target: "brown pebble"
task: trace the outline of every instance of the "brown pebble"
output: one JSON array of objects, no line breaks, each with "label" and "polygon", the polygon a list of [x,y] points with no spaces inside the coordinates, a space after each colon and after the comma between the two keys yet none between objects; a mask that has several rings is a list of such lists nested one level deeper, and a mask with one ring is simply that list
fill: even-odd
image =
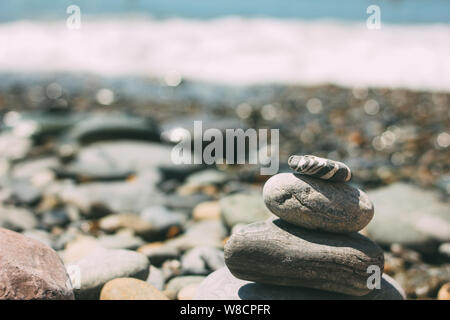
[{"label": "brown pebble", "polygon": [[437,298],[439,300],[450,300],[450,282],[447,282],[441,287],[438,293]]},{"label": "brown pebble", "polygon": [[166,296],[156,288],[152,285],[144,281],[132,278],[117,278],[107,282],[103,287],[100,296],[100,300],[168,300],[167,296]]},{"label": "brown pebble", "polygon": [[178,300],[194,300],[194,298],[196,295],[199,285],[199,283],[195,283],[188,285],[179,291],[177,296]]},{"label": "brown pebble", "polygon": [[208,202],[203,202],[194,207],[193,212],[193,216],[194,220],[198,221],[207,220],[216,220],[220,219],[221,214],[219,202],[217,201],[206,201]]}]

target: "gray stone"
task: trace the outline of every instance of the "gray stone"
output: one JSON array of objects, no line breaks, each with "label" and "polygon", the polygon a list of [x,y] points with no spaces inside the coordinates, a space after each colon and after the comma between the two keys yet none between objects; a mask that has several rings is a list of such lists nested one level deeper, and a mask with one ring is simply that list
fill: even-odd
[{"label": "gray stone", "polygon": [[136,278],[142,280],[146,280],[148,276],[150,264],[146,256],[139,253],[127,250],[111,250],[100,248],[96,248],[92,253],[80,260],[72,264],[80,269],[80,287],[74,290],[76,299],[98,299],[103,285],[110,280],[117,278],[127,277]]},{"label": "gray stone", "polygon": [[58,208],[60,209],[55,209],[44,213],[41,219],[42,224],[46,227],[49,228],[56,226],[63,226],[67,225],[70,221],[70,219],[65,209],[63,208]]},{"label": "gray stone", "polygon": [[100,182],[86,183],[78,185],[71,184],[57,185],[47,192],[57,194],[63,201],[74,205],[85,215],[89,217],[95,217],[110,212],[122,212],[139,213],[145,208],[161,201],[162,195],[157,192],[155,184],[159,181],[160,177],[156,171],[148,171],[142,173],[133,180],[107,183]]},{"label": "gray stone", "polygon": [[205,246],[194,248],[188,251],[183,255],[181,260],[182,268],[184,274],[195,275],[206,275],[216,270],[225,266],[224,257],[223,251],[214,247],[210,247]]},{"label": "gray stone", "polygon": [[171,147],[166,145],[155,143],[121,140],[123,141],[109,141],[99,142],[88,146],[81,149],[76,158],[59,171],[60,174],[64,174],[70,177],[79,177],[88,180],[111,180],[125,178],[130,175],[137,172],[153,169],[170,161]]},{"label": "gray stone", "polygon": [[6,207],[0,207],[0,227],[2,227],[16,231],[20,231],[32,229],[36,228],[38,225],[38,220],[32,212],[26,209],[17,207],[8,206]]},{"label": "gray stone", "polygon": [[9,160],[17,160],[25,158],[30,151],[32,147],[32,141],[27,137],[22,136],[18,135],[13,132],[4,132],[0,134],[0,150],[2,150],[1,158]]},{"label": "gray stone", "polygon": [[42,172],[46,172],[49,170],[54,170],[59,166],[59,162],[58,158],[53,156],[48,156],[50,157],[45,157],[32,159],[20,162],[14,165],[12,169],[12,174],[13,178],[18,180],[23,179],[27,180],[28,179],[32,179],[38,174]]},{"label": "gray stone", "polygon": [[177,297],[179,291],[183,288],[189,285],[194,284],[198,284],[202,282],[206,277],[202,276],[180,276],[172,279],[167,283],[166,287],[164,292],[169,298],[174,299]]},{"label": "gray stone", "polygon": [[182,275],[181,264],[182,263],[178,260],[168,260],[163,263],[161,268],[165,281],[166,281],[175,277]]},{"label": "gray stone", "polygon": [[221,185],[225,183],[228,179],[228,176],[223,172],[217,170],[209,169],[208,170],[204,170],[190,175],[186,180],[186,183],[193,186],[214,185]]},{"label": "gray stone", "polygon": [[404,293],[400,286],[389,276],[385,274],[382,276],[381,289],[375,289],[366,295],[362,296],[353,296],[310,288],[300,287],[285,287],[251,282],[239,279],[233,276],[226,267],[209,275],[200,285],[197,291],[196,300],[401,300],[405,299]]},{"label": "gray stone", "polygon": [[160,233],[167,233],[168,229],[172,227],[176,227],[182,230],[182,227],[185,223],[187,219],[186,215],[181,213],[169,210],[163,206],[152,206],[144,209],[140,214],[140,218],[144,221],[148,222],[153,226],[154,230]]},{"label": "gray stone", "polygon": [[165,282],[163,272],[159,269],[152,265],[150,267],[149,275],[146,281],[147,282],[151,284],[159,290],[163,291]]},{"label": "gray stone", "polygon": [[150,241],[159,236],[160,237],[166,232],[171,225],[159,225],[156,223],[142,219],[141,217],[135,214],[119,213],[121,214],[114,214],[106,216],[99,220],[99,227],[103,230],[108,232],[112,232],[116,231],[120,229],[127,229],[131,230],[136,234],[140,236],[145,239]]},{"label": "gray stone", "polygon": [[26,205],[33,205],[37,203],[41,198],[41,191],[37,188],[27,179],[17,179],[12,181],[9,187],[11,192],[12,197],[16,203]]},{"label": "gray stone", "polygon": [[145,243],[140,237],[124,232],[111,235],[102,235],[97,238],[97,244],[105,248],[110,249],[124,249],[135,250],[141,246]]},{"label": "gray stone", "polygon": [[408,297],[415,298],[433,298],[443,284],[450,282],[450,264],[443,264],[443,265],[434,267],[429,265],[414,266],[406,271],[398,273],[394,275],[395,280],[399,282],[404,289]]},{"label": "gray stone", "polygon": [[66,134],[62,140],[63,142],[59,151],[62,158],[70,158],[74,156],[81,145],[85,145],[104,140],[123,139],[153,141],[158,141],[159,131],[155,123],[150,119],[128,115],[113,113],[97,113],[79,122],[72,128]]},{"label": "gray stone", "polygon": [[200,194],[196,193],[197,194],[192,194],[188,196],[178,195],[180,194],[174,194],[166,195],[165,200],[164,198],[163,204],[168,208],[176,211],[180,211],[188,213],[191,213],[194,207],[200,203],[206,201],[211,200],[211,197],[204,194]]},{"label": "gray stone", "polygon": [[223,197],[220,201],[221,212],[223,220],[226,226],[231,229],[235,224],[247,224],[267,219],[272,215],[266,207],[260,194],[261,193],[239,193]]},{"label": "gray stone", "polygon": [[46,299],[59,300],[74,299],[72,286],[63,263],[55,251],[41,242],[24,236],[15,232],[4,229],[0,229],[0,300],[8,299],[21,300],[35,299],[40,300]]},{"label": "gray stone", "polygon": [[161,266],[165,261],[169,260],[178,259],[180,255],[180,251],[177,248],[170,245],[162,244],[153,242],[143,246],[138,249],[138,253],[139,252],[147,256],[151,260],[152,265],[157,266]]},{"label": "gray stone", "polygon": [[446,242],[448,243],[443,243],[443,244],[439,246],[439,252],[446,260],[450,260],[450,242]]},{"label": "gray stone", "polygon": [[395,243],[418,250],[423,253],[436,253],[440,243],[445,242],[450,242],[450,205],[446,202],[440,201],[439,193],[420,188],[415,186],[403,183],[397,183],[369,192],[368,194],[372,200],[377,211],[372,222],[367,227],[368,233],[371,238],[382,245],[389,246]]},{"label": "gray stone", "polygon": [[54,249],[54,244],[55,240],[54,236],[47,232],[43,230],[35,229],[31,229],[24,231],[22,234],[27,237],[37,240]]},{"label": "gray stone", "polygon": [[367,281],[371,273],[366,272],[369,266],[374,265],[383,270],[384,259],[383,252],[375,243],[358,233],[346,234],[334,234],[311,230],[291,225],[280,219],[269,219],[269,220],[252,224],[239,232],[232,235],[225,246],[225,261],[232,274],[241,279],[270,284],[289,286],[301,286],[359,296],[369,293],[367,286]]},{"label": "gray stone", "polygon": [[185,233],[173,239],[167,241],[166,244],[175,247],[181,251],[186,251],[193,248],[200,246],[211,246],[221,248],[223,247],[222,241],[226,237],[227,233],[221,221],[211,220],[207,220],[194,223],[189,225]]},{"label": "gray stone", "polygon": [[276,215],[282,219],[293,224],[310,229],[341,233],[348,233],[358,231],[362,229],[369,223],[373,216],[374,212],[374,207],[368,196],[364,192],[345,183],[324,181],[297,174],[281,173],[270,178],[265,184],[263,190],[263,196],[266,206]]}]

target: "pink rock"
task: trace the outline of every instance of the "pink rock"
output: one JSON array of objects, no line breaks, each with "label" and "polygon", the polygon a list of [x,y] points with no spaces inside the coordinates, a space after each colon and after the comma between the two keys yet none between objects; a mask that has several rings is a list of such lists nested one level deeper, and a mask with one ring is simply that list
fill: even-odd
[{"label": "pink rock", "polygon": [[55,251],[41,242],[24,236],[18,233],[8,230],[0,228],[0,300],[9,299],[17,300],[26,299],[66,300],[74,298],[72,286],[63,263]]}]

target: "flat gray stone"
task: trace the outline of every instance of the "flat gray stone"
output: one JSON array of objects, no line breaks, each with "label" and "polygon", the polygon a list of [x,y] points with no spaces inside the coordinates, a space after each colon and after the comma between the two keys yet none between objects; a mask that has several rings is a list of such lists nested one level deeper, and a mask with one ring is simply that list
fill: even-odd
[{"label": "flat gray stone", "polygon": [[182,269],[184,274],[195,275],[207,275],[212,272],[225,266],[224,257],[223,251],[215,247],[202,246],[194,248],[188,251],[183,255],[181,259]]},{"label": "flat gray stone", "polygon": [[220,201],[220,205],[222,218],[225,224],[229,229],[238,224],[247,224],[267,219],[272,215],[266,207],[260,194],[261,193],[238,193],[223,197]]},{"label": "flat gray stone", "polygon": [[98,299],[102,288],[104,284],[113,279],[127,277],[136,278],[142,280],[146,280],[148,276],[150,263],[145,255],[133,251],[125,250],[111,250],[100,248],[96,248],[91,254],[72,264],[72,268],[79,268],[80,280],[80,287],[74,290],[76,299]]},{"label": "flat gray stone", "polygon": [[39,222],[35,215],[30,211],[26,209],[18,207],[10,206],[0,207],[0,226],[11,230],[18,231],[28,230],[33,229],[37,227]]},{"label": "flat gray stone", "polygon": [[159,269],[151,265],[150,268],[149,275],[146,281],[146,282],[151,284],[159,290],[162,291],[164,288],[165,278],[164,280],[163,272]]},{"label": "flat gray stone", "polygon": [[270,178],[265,184],[263,190],[263,194],[264,202],[271,212],[288,222],[305,228],[340,233],[346,233],[355,232],[361,230],[369,223],[373,216],[374,212],[374,207],[366,193],[343,182],[338,182],[324,181],[297,174],[285,173],[280,173]]},{"label": "flat gray stone", "polygon": [[352,296],[315,289],[300,287],[292,287],[278,286],[251,282],[239,279],[233,276],[226,267],[225,267],[209,275],[200,285],[197,291],[196,300],[401,300],[405,299],[405,294],[399,285],[389,276],[383,273],[380,289],[374,289],[369,294],[362,296]]},{"label": "flat gray stone", "polygon": [[125,232],[123,233],[119,233],[111,235],[102,235],[97,238],[97,243],[98,245],[107,249],[123,249],[134,250],[138,248],[144,244],[144,241],[139,237]]},{"label": "flat gray stone", "polygon": [[161,201],[162,197],[156,189],[156,183],[161,179],[156,169],[151,171],[141,172],[134,180],[128,181],[112,182],[108,183],[100,182],[86,183],[78,185],[72,184],[57,184],[47,190],[48,195],[57,194],[64,202],[72,204],[78,208],[83,214],[89,217],[97,216],[99,210],[103,216],[105,212],[117,212],[140,213],[143,209]]},{"label": "flat gray stone", "polygon": [[367,272],[369,266],[377,265],[382,273],[384,261],[383,251],[374,242],[358,233],[346,234],[334,234],[311,230],[294,226],[280,219],[269,219],[269,220],[252,224],[232,235],[225,246],[225,261],[232,274],[240,279],[276,285],[308,287],[352,295],[365,295],[370,291],[367,287],[367,280],[372,273]]},{"label": "flat gray stone", "polygon": [[382,245],[389,246],[396,243],[406,247],[412,248],[424,253],[436,253],[438,249],[439,244],[445,242],[450,242],[450,204],[440,200],[440,193],[428,190],[404,183],[395,183],[395,184],[372,191],[368,193],[376,208],[376,213],[373,220],[367,227],[368,233],[373,240]]},{"label": "flat gray stone", "polygon": [[188,285],[201,283],[206,277],[202,276],[181,276],[171,279],[167,284],[164,292],[169,298],[174,299],[177,297],[179,291]]},{"label": "flat gray stone", "polygon": [[61,172],[68,175],[84,177],[93,179],[124,176],[151,168],[155,169],[160,165],[166,164],[170,160],[170,156],[172,148],[166,145],[156,143],[126,140],[119,141],[107,141],[95,143],[81,149],[78,153],[76,159],[65,166]]},{"label": "flat gray stone", "polygon": [[194,223],[188,226],[185,233],[175,238],[166,241],[166,244],[174,247],[181,251],[186,251],[193,248],[200,246],[211,246],[221,248],[223,247],[222,241],[228,235],[221,221],[211,220],[207,220]]}]

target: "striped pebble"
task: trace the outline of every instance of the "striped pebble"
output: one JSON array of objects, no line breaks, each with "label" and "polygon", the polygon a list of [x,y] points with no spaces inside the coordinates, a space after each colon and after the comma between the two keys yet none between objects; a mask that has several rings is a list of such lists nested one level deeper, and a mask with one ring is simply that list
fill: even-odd
[{"label": "striped pebble", "polygon": [[288,159],[288,165],[295,171],[300,174],[307,175],[325,180],[345,182],[351,180],[351,171],[348,166],[341,162],[336,161],[323,158],[311,155],[307,155],[303,156],[293,155]]}]

